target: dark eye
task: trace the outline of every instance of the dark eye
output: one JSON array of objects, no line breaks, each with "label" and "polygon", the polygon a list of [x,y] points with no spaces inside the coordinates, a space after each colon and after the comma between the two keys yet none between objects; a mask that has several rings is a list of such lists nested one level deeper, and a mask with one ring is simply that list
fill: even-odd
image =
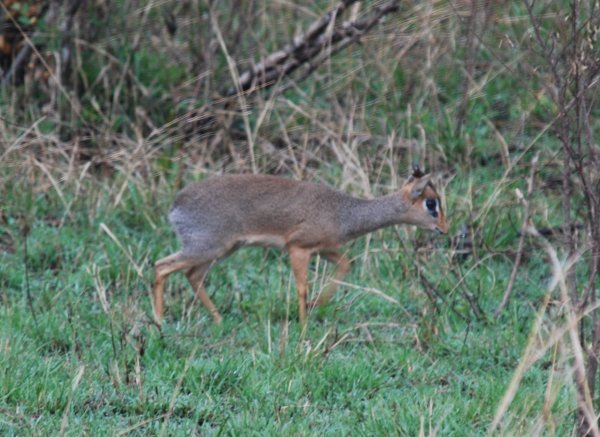
[{"label": "dark eye", "polygon": [[431,198],[427,198],[425,201],[425,206],[427,209],[429,213],[433,218],[437,218],[438,216],[438,204],[436,199]]}]

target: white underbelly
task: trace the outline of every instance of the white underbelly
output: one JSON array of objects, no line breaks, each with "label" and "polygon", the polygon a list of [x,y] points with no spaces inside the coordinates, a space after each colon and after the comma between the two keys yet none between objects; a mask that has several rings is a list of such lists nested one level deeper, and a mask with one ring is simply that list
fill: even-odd
[{"label": "white underbelly", "polygon": [[285,246],[285,242],[284,238],[278,235],[266,234],[254,234],[250,235],[246,235],[242,240],[243,245],[255,246],[272,247],[282,248]]}]

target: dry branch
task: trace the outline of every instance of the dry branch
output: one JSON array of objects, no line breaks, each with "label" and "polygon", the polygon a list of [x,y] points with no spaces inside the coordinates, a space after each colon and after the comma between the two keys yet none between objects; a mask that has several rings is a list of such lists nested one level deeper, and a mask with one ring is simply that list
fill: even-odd
[{"label": "dry branch", "polygon": [[526,233],[525,230],[529,227],[530,213],[530,203],[529,201],[533,192],[535,175],[539,156],[539,153],[532,158],[530,176],[528,180],[527,197],[525,197],[518,191],[519,200],[523,203],[524,207],[523,223],[521,229],[517,252],[516,257],[506,290],[500,305],[499,305],[494,314],[494,317],[497,318],[506,306],[512,293],[518,270],[520,266],[523,253]]},{"label": "dry branch", "polygon": [[[4,2],[0,2],[0,6],[1,10],[6,17],[6,24],[2,24],[4,28],[9,22],[11,27],[14,27],[14,31],[17,32],[17,41],[26,41],[17,52],[8,69],[2,76],[2,85],[5,86],[19,81],[26,64],[34,50],[31,40],[27,35],[26,30],[19,23],[15,17],[7,8]],[[40,10],[39,17],[44,17],[48,11],[48,7],[45,3]],[[15,47],[18,47],[15,40]]]},{"label": "dry branch", "polygon": [[[341,22],[341,15],[358,0],[343,0],[325,15],[311,24],[306,31],[294,39],[294,41],[283,48],[267,56],[263,60],[238,74],[234,63],[230,68],[235,86],[222,92],[223,97],[212,101],[179,119],[188,123],[184,131],[199,138],[212,136],[218,128],[218,109],[225,107],[229,113],[235,107],[240,105],[239,97],[245,97],[259,90],[269,88],[299,69],[304,71],[296,78],[278,87],[274,94],[279,94],[305,79],[332,56],[358,40],[382,20],[384,16],[399,9],[400,0],[389,0],[369,10],[360,18],[350,21]],[[221,47],[225,48],[223,40]],[[214,31],[219,32],[218,27]],[[154,132],[154,136],[160,132]]]},{"label": "dry branch", "polygon": [[376,25],[386,15],[399,9],[399,0],[390,0],[377,7],[363,18],[339,23],[342,13],[357,0],[344,0],[333,9],[310,26],[307,31],[295,38],[293,42],[282,49],[271,54],[239,75],[239,81],[234,88],[228,90],[224,94],[228,97],[240,92],[251,92],[271,86],[301,67],[306,67],[306,70],[298,81],[303,80],[319,66],[334,54],[356,41]]},{"label": "dry branch", "polygon": [[74,18],[83,1],[84,0],[71,0],[65,8],[64,16],[59,27],[61,34],[61,42],[60,65],[61,70],[59,76],[63,84],[65,83],[69,69],[72,50],[72,41],[73,37],[72,32]]},{"label": "dry branch", "polygon": [[[58,26],[61,33],[62,40],[60,57],[61,63],[61,71],[58,75],[63,83],[66,76],[71,55],[72,29],[75,15],[83,2],[83,0],[70,0],[66,5],[61,2],[55,1],[43,4],[38,17],[44,17],[51,25],[60,18],[62,19]],[[18,22],[9,12],[4,4],[0,2],[0,5],[12,24],[19,33],[23,44],[11,64],[9,69],[5,73],[2,78],[2,85],[6,86],[22,80],[22,75],[30,58],[33,53],[39,53],[32,41],[40,34],[40,30],[36,30],[29,36],[27,30],[21,26]],[[46,69],[50,71],[49,67],[45,65]],[[60,9],[64,9],[62,15]]]}]

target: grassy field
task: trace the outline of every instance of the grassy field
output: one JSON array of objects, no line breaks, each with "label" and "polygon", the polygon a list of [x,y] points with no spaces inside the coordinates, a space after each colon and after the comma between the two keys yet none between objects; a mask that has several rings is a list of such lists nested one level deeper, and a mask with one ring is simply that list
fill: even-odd
[{"label": "grassy field", "polygon": [[[518,245],[524,209],[514,190],[526,192],[533,156],[539,154],[533,193],[528,195],[533,223],[543,228],[559,225],[562,219],[558,143],[551,130],[555,109],[533,72],[536,62],[526,46],[528,25],[522,3],[508,2],[489,10],[476,9],[479,42],[469,51],[469,6],[440,2],[407,4],[357,44],[332,58],[305,81],[280,96],[249,97],[249,111],[223,114],[216,135],[188,133],[189,123],[173,123],[206,103],[230,74],[222,49],[197,26],[207,20],[208,6],[187,0],[172,9],[181,29],[175,37],[165,41],[160,7],[151,4],[147,15],[126,2],[114,2],[115,14],[83,9],[72,92],[30,82],[1,92],[0,182],[0,435],[483,435],[492,429],[504,435],[573,435],[576,410],[572,356],[547,254],[528,237],[511,300],[498,317],[493,317],[508,284]],[[346,253],[354,262],[351,272],[329,306],[312,311],[305,331],[298,323],[295,284],[285,253],[248,247],[211,269],[206,288],[224,317],[223,325],[215,326],[181,274],[168,277],[165,322],[161,330],[153,323],[150,297],[154,262],[179,247],[166,218],[174,193],[185,184],[220,172],[249,172],[252,158],[260,171],[327,183],[359,196],[385,195],[400,185],[412,161],[436,172],[451,228],[450,236],[439,236],[409,227],[388,228],[349,244]],[[275,2],[253,14],[252,42],[235,39],[237,29],[244,29],[243,9],[227,22],[227,6],[215,6],[234,60],[256,59],[280,46],[299,29],[332,6],[318,1],[310,10]],[[310,292],[315,295],[332,279],[332,267],[318,257],[311,264]],[[463,226],[473,247],[460,254]],[[581,197],[573,196],[574,217],[581,216]],[[549,27],[558,13],[544,5]],[[139,47],[131,51],[132,35],[140,35]],[[211,67],[198,80],[198,65]],[[212,50],[210,59],[194,50]],[[577,272],[585,276],[586,263],[580,263]]]},{"label": "grassy field", "polygon": [[[169,197],[151,199],[129,184],[117,207],[113,203],[118,181],[84,184],[77,198],[73,190],[64,189],[62,200],[53,190],[29,200],[32,216],[26,256],[18,235],[20,186],[6,187],[3,196],[13,208],[7,228],[16,246],[2,252],[2,315],[1,320],[3,433],[48,435],[64,429],[68,434],[165,433],[290,434],[417,434],[421,432],[459,435],[484,433],[521,359],[537,308],[543,299],[548,272],[543,259],[533,256],[516,283],[517,296],[499,319],[477,320],[464,299],[448,260],[450,251],[445,237],[434,237],[434,248],[419,247],[418,240],[430,242],[431,236],[409,229],[385,230],[348,247],[348,253],[355,261],[348,283],[329,306],[311,313],[305,333],[298,324],[293,281],[286,257],[275,250],[245,249],[218,265],[210,274],[208,290],[226,317],[222,326],[214,325],[181,276],[173,275],[168,284],[167,319],[161,333],[150,321],[151,261],[175,249],[177,244],[164,219]],[[569,433],[573,401],[570,386],[549,379],[549,367],[557,366],[551,351],[527,371],[505,422],[510,434],[529,433],[548,401],[547,385],[553,390],[547,413],[556,434]],[[504,255],[462,265],[466,286],[475,293],[485,314],[493,312],[502,294],[512,264]],[[415,261],[445,299],[434,307],[423,291],[415,273]],[[316,294],[331,275],[325,264],[315,260],[311,285]],[[459,176],[446,192],[460,188]],[[394,303],[371,290],[384,292]],[[63,201],[72,208],[67,217]]]}]

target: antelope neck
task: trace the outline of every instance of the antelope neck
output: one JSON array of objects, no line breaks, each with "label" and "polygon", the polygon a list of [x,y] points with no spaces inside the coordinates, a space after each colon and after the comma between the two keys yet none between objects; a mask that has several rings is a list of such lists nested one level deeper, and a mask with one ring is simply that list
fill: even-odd
[{"label": "antelope neck", "polygon": [[397,194],[392,194],[387,196],[371,199],[350,198],[351,200],[341,214],[342,234],[345,240],[350,240],[381,228],[397,224],[403,223],[405,216],[409,209],[409,205]]}]

